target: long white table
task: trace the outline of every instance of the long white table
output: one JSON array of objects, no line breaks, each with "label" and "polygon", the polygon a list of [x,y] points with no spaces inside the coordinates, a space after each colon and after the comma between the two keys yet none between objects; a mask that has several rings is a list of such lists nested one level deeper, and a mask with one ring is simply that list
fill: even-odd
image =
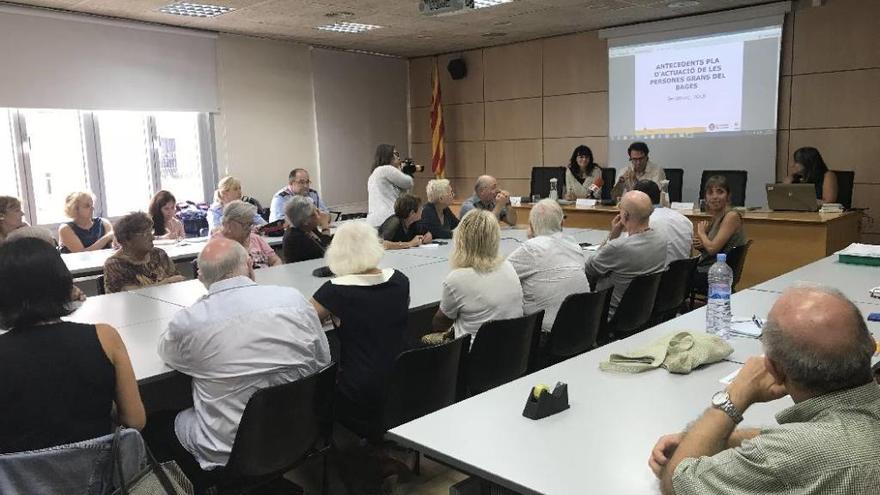
[{"label": "long white table", "polygon": [[880,299],[870,297],[869,290],[874,287],[880,286],[880,267],[857,265],[841,263],[837,261],[837,255],[832,255],[752,287],[757,290],[773,292],[780,292],[798,282],[807,282],[823,284],[835,287],[842,291],[851,301],[880,305]]}]

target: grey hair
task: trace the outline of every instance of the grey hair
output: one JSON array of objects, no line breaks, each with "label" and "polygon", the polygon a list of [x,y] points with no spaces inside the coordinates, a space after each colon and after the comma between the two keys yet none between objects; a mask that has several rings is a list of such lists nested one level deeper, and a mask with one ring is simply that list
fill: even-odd
[{"label": "grey hair", "polygon": [[247,275],[247,268],[248,252],[242,245],[236,242],[230,242],[228,251],[222,254],[223,256],[213,260],[207,260],[200,254],[198,258],[198,262],[199,278],[205,286],[209,287],[213,284],[220,281],[242,275]]},{"label": "grey hair", "polygon": [[40,227],[25,225],[10,232],[7,236],[5,242],[11,241],[15,239],[24,238],[36,238],[45,241],[54,247],[56,245],[56,241],[49,230]]},{"label": "grey hair", "polygon": [[766,356],[793,382],[816,394],[822,394],[863,385],[872,380],[871,358],[875,351],[876,345],[858,308],[842,293],[836,289],[816,284],[796,284],[793,289],[798,289],[819,292],[836,298],[845,303],[850,313],[850,321],[841,323],[839,327],[822,329],[826,331],[842,331],[850,333],[847,344],[831,351],[811,347],[784,330],[777,321],[770,319],[764,325],[761,339],[763,344]]},{"label": "grey hair", "polygon": [[253,221],[253,219],[257,212],[257,207],[249,203],[239,200],[235,200],[226,205],[223,210],[222,223],[225,224],[229,221],[234,221],[242,223],[249,223]]},{"label": "grey hair", "polygon": [[335,275],[340,276],[363,273],[373,269],[377,268],[384,254],[384,249],[379,239],[377,230],[365,221],[360,220],[344,223],[338,228],[325,254],[325,259],[329,268]]},{"label": "grey hair", "polygon": [[549,199],[543,199],[532,207],[529,217],[529,222],[531,226],[533,234],[537,236],[551,235],[562,231],[563,211],[556,201]]},{"label": "grey hair", "polygon": [[487,183],[488,182],[484,179],[489,176],[484,175],[479,177],[478,177],[475,183],[474,188],[474,190],[477,194],[482,189],[486,187]]},{"label": "grey hair", "polygon": [[316,208],[312,199],[305,196],[293,195],[284,207],[285,215],[288,221],[293,227],[298,228],[312,216]]},{"label": "grey hair", "polygon": [[452,188],[448,179],[433,179],[428,182],[426,186],[426,193],[427,201],[433,203],[438,201],[445,194],[451,192]]}]

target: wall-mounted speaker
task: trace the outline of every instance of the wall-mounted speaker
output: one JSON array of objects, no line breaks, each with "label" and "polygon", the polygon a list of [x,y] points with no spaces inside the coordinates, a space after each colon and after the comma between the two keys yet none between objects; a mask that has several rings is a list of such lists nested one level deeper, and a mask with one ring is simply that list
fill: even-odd
[{"label": "wall-mounted speaker", "polygon": [[467,74],[467,69],[466,64],[463,58],[456,58],[450,60],[447,66],[447,69],[450,75],[453,80],[459,80],[464,78]]}]

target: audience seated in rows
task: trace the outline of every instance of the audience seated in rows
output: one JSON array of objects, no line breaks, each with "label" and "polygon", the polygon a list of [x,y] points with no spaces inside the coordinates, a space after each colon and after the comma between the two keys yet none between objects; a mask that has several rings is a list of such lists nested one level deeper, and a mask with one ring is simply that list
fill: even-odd
[{"label": "audience seated in rows", "polygon": [[497,180],[493,177],[488,175],[484,175],[477,178],[474,188],[474,195],[463,202],[460,209],[460,217],[463,218],[466,214],[474,209],[486,210],[490,212],[495,216],[497,220],[505,223],[511,226],[515,226],[517,222],[516,210],[510,206],[510,193],[504,190],[498,189]]},{"label": "audience seated in rows", "polygon": [[445,338],[451,326],[456,338],[466,334],[475,335],[483,324],[489,321],[523,317],[523,293],[519,278],[512,265],[499,254],[500,228],[496,216],[489,210],[475,209],[463,217],[453,236],[453,247],[450,259],[452,270],[443,281],[440,304],[432,323],[435,334],[443,333],[445,337],[426,339],[428,343]]},{"label": "audience seated in rows", "polygon": [[712,176],[706,181],[704,197],[706,205],[706,212],[713,216],[711,222],[701,220],[697,225],[693,239],[693,247],[700,252],[700,258],[695,275],[694,288],[697,292],[706,293],[708,272],[711,265],[715,263],[717,253],[721,252],[727,254],[734,248],[744,245],[747,241],[743,228],[742,214],[730,208],[730,189],[725,176]]},{"label": "audience seated in rows", "polygon": [[448,179],[433,179],[428,182],[426,188],[427,203],[423,208],[420,223],[420,230],[431,234],[434,239],[451,239],[453,231],[459,224],[459,219],[450,209],[454,199],[454,192]]},{"label": "audience seated in rows", "polygon": [[73,220],[59,226],[58,237],[62,252],[71,253],[111,248],[114,236],[111,223],[106,219],[94,217],[94,196],[89,192],[74,192],[67,196],[65,202],[65,214]]},{"label": "audience seated in rows", "polygon": [[294,195],[287,200],[285,206],[285,215],[289,225],[284,234],[282,246],[282,253],[285,262],[289,263],[322,258],[333,236],[323,234],[320,230],[320,213],[312,199],[306,196]]},{"label": "audience seated in rows", "polygon": [[[0,394],[4,399],[3,419],[0,423],[0,452],[5,453],[39,449],[101,437],[113,432],[114,422],[140,430],[145,424],[144,409],[126,348],[116,330],[107,324],[81,324],[60,320],[72,312],[72,296],[75,292],[71,275],[56,249],[42,239],[20,238],[3,243],[0,247],[0,292],[0,327],[9,331],[0,335]],[[116,417],[111,416],[115,405]]]},{"label": "audience seated in rows", "polygon": [[690,258],[694,228],[692,222],[680,212],[660,205],[660,188],[655,182],[647,180],[637,182],[634,189],[645,193],[650,199],[653,205],[653,210],[650,217],[649,224],[651,228],[663,234],[667,241],[667,253],[666,260],[667,264],[680,259]]},{"label": "audience seated in rows", "polygon": [[562,233],[563,211],[556,201],[544,199],[533,206],[529,216],[528,239],[506,258],[517,273],[522,286],[525,314],[532,314],[544,309],[542,328],[543,332],[550,332],[561,304],[568,295],[589,291],[589,285],[584,271],[585,257],[580,245]]},{"label": "audience seated in rows", "polygon": [[[230,176],[226,176],[219,181],[214,196],[214,201],[210,206],[207,215],[209,230],[213,232],[220,229],[225,206],[234,201],[243,199],[241,182],[237,178]],[[250,223],[254,226],[259,226],[267,223],[259,214],[257,208],[254,208],[253,218]]]},{"label": "audience seated in rows", "polygon": [[612,189],[611,196],[616,199],[622,197],[626,192],[634,190],[636,184],[641,180],[650,180],[654,182],[659,186],[662,181],[667,179],[663,168],[649,160],[649,147],[643,142],[634,142],[628,147],[627,151],[630,163],[627,166],[623,167],[616,183]]},{"label": "audience seated in rows", "polygon": [[305,198],[310,198],[317,208],[320,220],[319,225],[323,228],[328,226],[330,221],[329,211],[317,191],[310,187],[311,183],[309,172],[301,168],[296,168],[290,171],[288,178],[288,185],[277,192],[271,199],[269,221],[272,222],[284,219],[289,216],[286,213],[286,205],[292,198],[297,196]]},{"label": "audience seated in rows", "polygon": [[253,270],[246,251],[240,243],[219,236],[210,240],[198,257],[199,279],[208,288],[208,294],[193,305],[178,312],[160,338],[158,353],[170,367],[192,377],[193,407],[177,413],[166,411],[151,415],[143,436],[159,460],[175,459],[197,487],[210,482],[211,477],[203,472],[226,466],[240,420],[248,400],[256,390],[293,381],[316,372],[331,363],[329,347],[316,312],[299,291],[289,287],[259,286],[253,280]]},{"label": "audience seated in rows", "polygon": [[21,201],[17,198],[9,196],[0,196],[0,243],[4,242],[9,235],[14,231],[27,225],[23,220],[24,216]]},{"label": "audience seated in rows", "polygon": [[127,214],[117,221],[114,230],[117,241],[122,247],[106,260],[103,267],[105,291],[109,293],[131,290],[143,287],[179,282],[185,279],[179,274],[175,264],[162,249],[153,246],[153,223],[148,214],[141,212]]},{"label": "audience seated in rows", "polygon": [[[650,228],[649,222],[652,211],[651,201],[646,194],[639,191],[630,191],[623,196],[619,205],[620,213],[612,220],[610,236],[597,251],[587,254],[586,273],[590,281],[595,281],[592,289],[597,290],[613,287],[609,311],[609,318],[613,315],[622,297],[632,280],[637,276],[654,273],[664,270],[666,265],[667,239],[660,233]],[[624,232],[628,233],[626,237],[620,236]]]},{"label": "audience seated in rows", "polygon": [[[873,381],[871,367],[875,343],[858,308],[836,290],[815,286],[800,286],[788,290],[780,296],[769,313],[762,337],[764,356],[750,358],[727,388],[713,397],[709,408],[682,433],[664,436],[658,441],[649,458],[649,464],[661,480],[663,494],[759,493],[850,494],[877,493],[880,482],[880,461],[877,456],[877,447],[880,443],[880,387]],[[787,394],[795,404],[775,414],[779,425],[760,428],[735,428],[751,405],[782,399]]]},{"label": "audience seated in rows", "polygon": [[240,243],[248,252],[250,262],[254,269],[278,265],[282,262],[275,252],[261,236],[253,232],[252,227],[257,208],[253,205],[240,200],[234,200],[227,204],[224,208],[220,229],[217,234]]},{"label": "audience seated in rows", "polygon": [[386,219],[378,229],[379,235],[385,248],[391,250],[415,247],[432,242],[432,236],[429,232],[425,234],[420,230],[421,226],[419,221],[422,215],[421,199],[409,194],[404,194],[395,201],[394,214]]},{"label": "audience seated in rows", "polygon": [[183,223],[176,217],[176,209],[177,201],[173,194],[168,191],[160,190],[153,197],[149,205],[148,211],[153,222],[153,232],[156,239],[167,239],[178,240],[186,237]]},{"label": "audience seated in rows", "polygon": [[379,441],[384,433],[382,415],[386,391],[385,387],[397,355],[402,351],[403,335],[407,327],[410,287],[408,277],[393,268],[383,269],[378,268],[384,252],[374,228],[364,221],[354,221],[340,226],[327,251],[326,259],[329,269],[337,276],[322,285],[315,293],[311,301],[322,321],[332,321],[336,327],[341,349],[335,408],[339,421],[357,433],[373,441]]},{"label": "audience seated in rows", "polygon": [[390,216],[394,214],[394,207],[396,199],[413,188],[413,177],[401,171],[402,163],[399,152],[393,144],[381,144],[377,147],[372,167],[372,171],[367,181],[368,199],[368,211],[367,222],[377,228]]}]

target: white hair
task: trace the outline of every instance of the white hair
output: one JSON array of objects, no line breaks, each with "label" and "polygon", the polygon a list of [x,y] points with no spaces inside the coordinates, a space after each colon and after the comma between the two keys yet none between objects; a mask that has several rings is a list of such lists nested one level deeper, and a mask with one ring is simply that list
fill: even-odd
[{"label": "white hair", "polygon": [[225,224],[229,221],[234,221],[242,223],[251,223],[257,212],[257,207],[249,203],[239,200],[235,200],[226,205],[223,210],[222,223]]},{"label": "white hair", "polygon": [[24,238],[36,238],[44,241],[53,246],[56,246],[56,242],[50,231],[44,228],[33,226],[25,225],[14,230],[9,233],[6,238],[7,242],[15,239]]},{"label": "white hair", "polygon": [[242,245],[236,242],[228,242],[229,249],[224,251],[221,256],[210,259],[204,259],[203,254],[199,254],[198,261],[199,278],[205,286],[209,287],[213,284],[220,281],[242,275],[247,275],[247,270],[248,252]]},{"label": "white hair", "polygon": [[433,203],[438,201],[442,196],[451,192],[452,188],[448,179],[433,179],[428,182],[426,188],[426,193],[427,201]]},{"label": "white hair", "polygon": [[329,268],[335,275],[340,276],[362,273],[377,268],[384,254],[384,249],[379,240],[377,230],[364,221],[352,221],[341,225],[335,234],[325,254],[325,259]]},{"label": "white hair", "polygon": [[556,201],[549,199],[543,199],[534,205],[531,210],[529,217],[529,221],[533,234],[537,236],[551,235],[562,231],[563,211]]},{"label": "white hair", "polygon": [[294,194],[285,206],[285,215],[288,221],[293,227],[298,228],[306,222],[313,214],[316,208],[314,202],[310,197],[295,195]]}]

